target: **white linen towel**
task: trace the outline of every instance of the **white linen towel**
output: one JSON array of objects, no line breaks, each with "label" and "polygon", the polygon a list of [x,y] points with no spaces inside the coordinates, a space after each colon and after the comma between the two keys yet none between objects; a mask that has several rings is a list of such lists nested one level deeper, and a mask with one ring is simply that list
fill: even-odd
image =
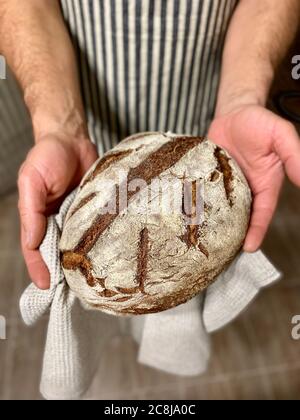
[{"label": "white linen towel", "polygon": [[48,400],[79,399],[87,391],[97,370],[102,350],[109,339],[121,332],[120,323],[124,326],[124,322],[128,324],[132,335],[139,344],[138,362],[174,374],[187,376],[201,374],[206,370],[210,355],[210,345],[209,334],[225,326],[244,310],[262,288],[267,286],[279,279],[280,274],[260,251],[253,254],[241,253],[224,273],[219,275],[217,281],[204,292],[185,304],[161,313],[121,319],[98,312],[84,309],[66,283],[59,259],[59,241],[64,219],[76,193],[75,190],[64,202],[58,215],[49,217],[47,232],[40,249],[51,275],[51,288],[46,291],[41,291],[33,284],[28,287],[21,298],[20,307],[24,322],[28,325],[34,325],[45,313],[50,312],[41,381],[41,393]]}]

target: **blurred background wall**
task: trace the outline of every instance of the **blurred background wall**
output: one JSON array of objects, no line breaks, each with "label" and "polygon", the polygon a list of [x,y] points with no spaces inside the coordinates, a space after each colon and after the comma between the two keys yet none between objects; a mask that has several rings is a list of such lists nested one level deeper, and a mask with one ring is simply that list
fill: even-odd
[{"label": "blurred background wall", "polygon": [[20,166],[33,142],[31,125],[30,120],[21,95],[20,90],[11,72],[7,68],[6,80],[0,80],[0,196],[15,188],[16,184],[17,173]]}]

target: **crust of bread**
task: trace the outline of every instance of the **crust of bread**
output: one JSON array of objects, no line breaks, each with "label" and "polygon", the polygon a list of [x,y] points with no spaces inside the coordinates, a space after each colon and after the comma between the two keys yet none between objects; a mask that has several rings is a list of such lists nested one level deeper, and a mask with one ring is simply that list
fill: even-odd
[{"label": "crust of bread", "polygon": [[[127,138],[94,165],[84,178],[77,195],[67,215],[60,242],[61,260],[66,279],[70,287],[87,308],[102,311],[119,316],[136,315],[160,312],[184,303],[208,287],[236,256],[242,246],[249,224],[252,197],[248,184],[237,163],[222,149],[207,139],[166,133],[142,133]],[[155,214],[140,211],[151,204],[153,199],[146,188],[135,194],[129,193],[128,208],[117,208],[114,215],[101,215],[98,210],[107,204],[120,181],[120,172],[126,180],[139,176],[146,179],[148,186],[153,177],[162,181],[174,178],[180,182],[184,179],[194,183],[199,181],[203,187],[203,218],[200,224],[188,224],[182,214],[170,214],[163,210]]]}]

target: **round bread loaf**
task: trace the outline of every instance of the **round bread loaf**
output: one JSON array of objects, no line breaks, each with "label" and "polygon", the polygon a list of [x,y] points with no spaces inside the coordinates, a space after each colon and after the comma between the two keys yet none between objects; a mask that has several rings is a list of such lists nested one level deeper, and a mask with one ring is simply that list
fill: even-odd
[{"label": "round bread loaf", "polygon": [[127,138],[96,162],[83,179],[75,199],[66,217],[60,242],[61,260],[66,279],[70,287],[86,307],[118,315],[133,315],[159,312],[184,303],[211,284],[219,273],[233,260],[242,246],[248,227],[251,204],[251,193],[246,180],[237,164],[224,150],[205,138],[159,133],[144,133]]}]

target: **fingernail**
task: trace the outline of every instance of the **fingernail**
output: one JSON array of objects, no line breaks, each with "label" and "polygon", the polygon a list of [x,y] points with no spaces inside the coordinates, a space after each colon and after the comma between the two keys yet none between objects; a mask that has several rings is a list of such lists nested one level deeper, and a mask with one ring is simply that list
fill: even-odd
[{"label": "fingernail", "polygon": [[253,253],[257,250],[253,243],[247,242],[246,242],[243,247],[244,252],[249,253]]},{"label": "fingernail", "polygon": [[46,284],[43,282],[39,282],[38,281],[37,286],[40,290],[49,290],[50,288],[50,284]]},{"label": "fingernail", "polygon": [[243,251],[247,253],[251,253],[252,252],[251,248],[245,245],[243,248]]}]

